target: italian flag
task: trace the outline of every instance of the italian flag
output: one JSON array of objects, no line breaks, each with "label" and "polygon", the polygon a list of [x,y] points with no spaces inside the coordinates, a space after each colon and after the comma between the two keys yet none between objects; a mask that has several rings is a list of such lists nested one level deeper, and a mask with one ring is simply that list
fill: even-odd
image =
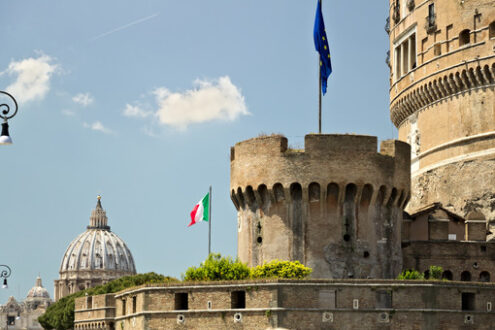
[{"label": "italian flag", "polygon": [[208,222],[209,220],[209,199],[210,195],[208,192],[203,198],[202,200],[197,203],[193,209],[190,214],[191,218],[191,222],[188,226],[188,227],[193,225],[197,223],[197,222],[204,221]]}]

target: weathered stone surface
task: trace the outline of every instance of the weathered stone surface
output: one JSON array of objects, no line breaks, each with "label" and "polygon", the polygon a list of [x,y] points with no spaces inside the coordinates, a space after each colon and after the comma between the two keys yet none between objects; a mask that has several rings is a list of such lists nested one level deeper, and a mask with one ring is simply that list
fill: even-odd
[{"label": "weathered stone surface", "polygon": [[313,268],[313,278],[394,278],[400,271],[402,262],[400,241],[402,210],[408,199],[410,186],[410,145],[397,141],[383,141],[378,153],[376,137],[352,135],[328,135],[314,134],[305,136],[305,150],[287,149],[287,139],[281,136],[260,137],[237,143],[231,150],[231,197],[238,211],[238,254],[241,260],[252,266],[275,259],[298,260]]},{"label": "weathered stone surface", "polygon": [[495,45],[495,0],[474,0],[458,1],[444,0],[416,2],[414,9],[409,10],[402,1],[390,0],[390,16],[398,19],[391,21],[390,33],[391,67],[390,108],[392,120],[399,130],[399,140],[410,142],[412,153],[412,198],[407,210],[412,211],[434,202],[440,202],[445,207],[465,216],[472,210],[480,211],[490,223],[495,220],[495,59],[493,52]]},{"label": "weathered stone surface", "polygon": [[[491,283],[480,283],[429,281],[356,280],[271,280],[263,281],[211,282],[158,285],[129,289],[116,295],[116,300],[106,299],[104,295],[94,297],[93,308],[86,308],[87,297],[76,298],[75,329],[265,329],[274,328],[297,329],[460,329],[468,328],[479,329],[492,329],[493,313],[491,309],[495,292],[495,286]],[[174,302],[176,293],[187,293],[188,308],[178,310]],[[234,307],[233,292],[245,292],[245,306],[241,308]],[[106,318],[102,311],[116,310],[115,318]],[[94,301],[98,301],[98,306],[94,306]]]}]

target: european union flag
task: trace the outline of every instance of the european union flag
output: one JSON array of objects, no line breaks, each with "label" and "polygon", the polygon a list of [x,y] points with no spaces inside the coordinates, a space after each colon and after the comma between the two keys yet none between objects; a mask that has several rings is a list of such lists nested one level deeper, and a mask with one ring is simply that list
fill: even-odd
[{"label": "european union flag", "polygon": [[321,0],[318,0],[318,3],[316,13],[314,29],[314,37],[315,47],[320,56],[320,76],[322,87],[323,94],[325,94],[327,89],[327,80],[331,73],[332,73],[331,60],[329,48],[321,8]]}]

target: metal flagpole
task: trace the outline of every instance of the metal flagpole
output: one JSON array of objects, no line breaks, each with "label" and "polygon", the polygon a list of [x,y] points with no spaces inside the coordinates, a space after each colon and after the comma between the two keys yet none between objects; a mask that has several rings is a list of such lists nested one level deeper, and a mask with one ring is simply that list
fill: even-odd
[{"label": "metal flagpole", "polygon": [[209,191],[209,196],[208,215],[208,224],[209,228],[208,235],[208,257],[211,253],[211,223],[212,219],[211,218],[212,200],[212,187],[210,184]]},{"label": "metal flagpole", "polygon": [[321,134],[321,126],[322,108],[322,92],[321,71],[321,64],[320,55],[318,60],[319,66],[319,105],[319,134]]},{"label": "metal flagpole", "polygon": [[[319,97],[319,134],[321,134],[321,125],[322,107],[322,89],[321,74],[321,70],[322,64],[320,52],[318,58],[319,76],[319,93],[318,91]],[[323,1],[319,0],[320,4],[320,6],[321,8],[322,2]]]}]

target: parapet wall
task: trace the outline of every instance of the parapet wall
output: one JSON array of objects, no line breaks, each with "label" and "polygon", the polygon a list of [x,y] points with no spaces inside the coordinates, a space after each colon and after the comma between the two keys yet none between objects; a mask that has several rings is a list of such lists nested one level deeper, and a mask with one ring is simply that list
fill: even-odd
[{"label": "parapet wall", "polygon": [[238,211],[238,253],[241,260],[251,265],[256,265],[274,259],[298,260],[313,268],[315,277],[332,278],[358,277],[390,278],[400,271],[401,263],[400,240],[400,221],[402,217],[402,210],[408,201],[410,189],[410,149],[408,144],[392,140],[382,142],[378,153],[376,137],[353,135],[321,135],[314,134],[305,136],[305,150],[295,150],[287,148],[287,138],[280,136],[259,137],[238,143],[231,150],[231,197]]}]

